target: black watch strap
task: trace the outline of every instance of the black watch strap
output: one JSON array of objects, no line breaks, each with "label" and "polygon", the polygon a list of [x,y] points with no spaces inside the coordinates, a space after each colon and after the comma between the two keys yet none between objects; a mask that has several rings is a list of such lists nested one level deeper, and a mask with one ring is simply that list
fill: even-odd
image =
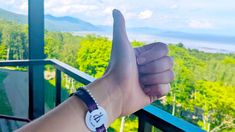
[{"label": "black watch strap", "polygon": [[[91,114],[91,112],[98,109],[97,103],[96,102],[89,91],[89,90],[86,89],[82,87],[80,87],[80,89],[79,87],[73,95],[79,98],[85,103],[88,108],[88,110]],[[101,126],[96,128],[96,132],[106,132],[106,128],[105,128],[104,124],[102,125]]]},{"label": "black watch strap", "polygon": [[80,88],[78,88],[76,92],[73,94],[78,97],[87,105],[89,113],[90,112],[91,112],[96,109],[98,109],[96,101],[92,98],[89,92],[82,87]]}]

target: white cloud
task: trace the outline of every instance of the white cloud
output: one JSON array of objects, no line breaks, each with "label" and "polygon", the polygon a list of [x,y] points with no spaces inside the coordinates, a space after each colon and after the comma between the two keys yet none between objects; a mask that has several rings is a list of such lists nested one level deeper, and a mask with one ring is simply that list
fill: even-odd
[{"label": "white cloud", "polygon": [[90,5],[82,4],[84,5],[78,4],[68,4],[70,5],[59,6],[55,6],[50,8],[46,8],[46,12],[51,14],[62,15],[72,15],[78,13],[85,13],[98,9],[98,6],[94,5]]},{"label": "white cloud", "polygon": [[45,3],[45,13],[48,14],[48,13],[51,14],[60,16],[65,15],[73,15],[73,16],[80,13],[86,14],[98,9],[100,5],[95,2],[91,2],[87,1],[85,2],[81,0],[46,0]]},{"label": "white cloud", "polygon": [[171,9],[175,9],[179,8],[179,5],[178,4],[174,4],[170,6]]},{"label": "white cloud", "polygon": [[26,1],[24,1],[20,6],[19,8],[21,12],[27,12],[28,10],[28,2]]},{"label": "white cloud", "polygon": [[5,4],[10,4],[8,5],[13,4],[15,3],[15,0],[9,0],[7,1],[3,1],[7,3]]},{"label": "white cloud", "polygon": [[213,28],[213,23],[209,22],[210,21],[196,20],[191,20],[188,22],[188,26],[191,28],[198,29],[209,29]]},{"label": "white cloud", "polygon": [[147,19],[151,18],[153,13],[151,13],[153,12],[149,10],[145,10],[141,12],[140,11],[139,16],[138,14],[139,19]]},{"label": "white cloud", "polygon": [[[116,8],[121,10],[127,22],[127,26],[136,27],[142,26],[153,27],[166,28],[172,30],[176,30],[181,29],[185,30],[204,29],[213,29],[213,31],[219,29],[226,31],[232,27],[235,27],[235,21],[233,13],[235,10],[234,6],[235,2],[234,0],[228,0],[225,2],[218,0],[212,2],[208,0],[151,0],[148,2],[144,1],[128,0],[129,1],[123,0],[45,0],[45,14],[51,14],[57,16],[71,16],[79,18],[85,20],[94,24],[108,25],[112,25],[112,9]],[[28,0],[0,0],[0,8],[2,8],[14,12],[27,15],[27,6]]]},{"label": "white cloud", "polygon": [[115,9],[115,7],[113,6],[108,6],[110,7],[106,7],[103,11],[104,14],[106,15],[110,15],[111,14],[113,9]]}]

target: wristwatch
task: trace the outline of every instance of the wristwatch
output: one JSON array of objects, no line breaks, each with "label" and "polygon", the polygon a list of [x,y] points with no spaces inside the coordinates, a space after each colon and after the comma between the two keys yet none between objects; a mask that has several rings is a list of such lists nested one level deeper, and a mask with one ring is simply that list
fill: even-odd
[{"label": "wristwatch", "polygon": [[87,114],[86,112],[85,122],[87,126],[91,131],[96,132],[106,132],[106,128],[108,120],[107,114],[105,110],[100,106],[97,103],[95,99],[92,95],[89,90],[83,87],[81,87],[77,89],[77,90],[73,95],[81,99],[86,105],[88,109]]}]

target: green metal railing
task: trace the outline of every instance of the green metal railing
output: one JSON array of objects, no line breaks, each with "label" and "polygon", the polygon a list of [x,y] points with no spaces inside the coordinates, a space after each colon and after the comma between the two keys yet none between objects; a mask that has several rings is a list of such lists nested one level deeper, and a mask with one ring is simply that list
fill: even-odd
[{"label": "green metal railing", "polygon": [[[195,132],[199,132],[203,131],[202,129],[188,122],[174,116],[154,106],[150,105],[134,113],[138,118],[139,122],[138,129],[139,132],[146,132],[151,131],[152,126],[153,126],[163,131],[176,132],[180,131]],[[61,103],[61,83],[62,79],[61,74],[63,72],[77,81],[86,85],[94,81],[96,79],[64,63],[54,59],[42,59],[40,60],[24,60],[10,61],[6,61],[0,62],[0,67],[9,66],[23,66],[27,67],[34,66],[39,66],[51,65],[55,67],[56,69],[56,81],[55,85],[56,89],[55,104],[58,105]],[[1,118],[9,120],[13,120],[26,122],[30,122],[30,119],[28,119],[4,115],[0,115],[0,119]],[[36,114],[31,112],[34,112],[42,113],[45,111],[40,111],[41,109],[35,111],[32,107],[29,107],[28,114],[30,115]],[[34,96],[29,92],[29,99],[35,99],[30,96]],[[31,100],[29,103],[38,103],[36,102]],[[29,78],[34,77],[36,76],[29,76]],[[41,98],[45,98],[42,94]],[[43,85],[45,84],[41,84],[39,85]],[[31,86],[30,84],[28,85]]]}]

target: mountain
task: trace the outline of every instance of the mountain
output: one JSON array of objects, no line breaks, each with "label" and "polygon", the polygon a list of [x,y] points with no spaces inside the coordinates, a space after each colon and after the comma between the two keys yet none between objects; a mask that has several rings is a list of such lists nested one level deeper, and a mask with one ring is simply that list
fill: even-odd
[{"label": "mountain", "polygon": [[46,29],[56,31],[94,31],[98,29],[96,26],[90,23],[77,18],[71,17],[69,16],[57,17],[50,15],[45,15],[45,21]]},{"label": "mountain", "polygon": [[[95,31],[95,32],[112,34],[112,26],[102,25],[95,25],[81,19],[68,16],[58,17],[54,16],[47,14],[49,15],[45,15],[45,28],[50,31],[59,31],[72,32],[87,31],[91,32]],[[135,34],[150,35],[157,36],[174,38],[181,39],[196,40],[212,42],[219,42],[224,43],[235,44],[235,36],[229,36],[215,35],[200,33],[194,33],[175,31],[168,31],[163,29],[148,27],[134,27],[132,28],[128,28],[127,31],[132,33]],[[27,24],[27,19],[28,19],[26,15],[19,14],[8,11],[5,10],[0,8],[0,19],[11,21],[22,24]]]},{"label": "mountain", "polygon": [[8,11],[5,10],[0,8],[0,19],[8,21],[10,21],[18,23],[23,24],[27,23],[27,16],[15,13]]},{"label": "mountain", "polygon": [[[90,23],[77,18],[67,16],[61,17],[57,17],[50,15],[45,15],[45,27],[47,30],[54,31],[95,31],[99,29],[99,28],[94,25]],[[5,10],[0,8],[0,19],[14,22],[22,24],[26,24],[28,23],[28,19],[26,15],[19,14],[8,11]]]}]

